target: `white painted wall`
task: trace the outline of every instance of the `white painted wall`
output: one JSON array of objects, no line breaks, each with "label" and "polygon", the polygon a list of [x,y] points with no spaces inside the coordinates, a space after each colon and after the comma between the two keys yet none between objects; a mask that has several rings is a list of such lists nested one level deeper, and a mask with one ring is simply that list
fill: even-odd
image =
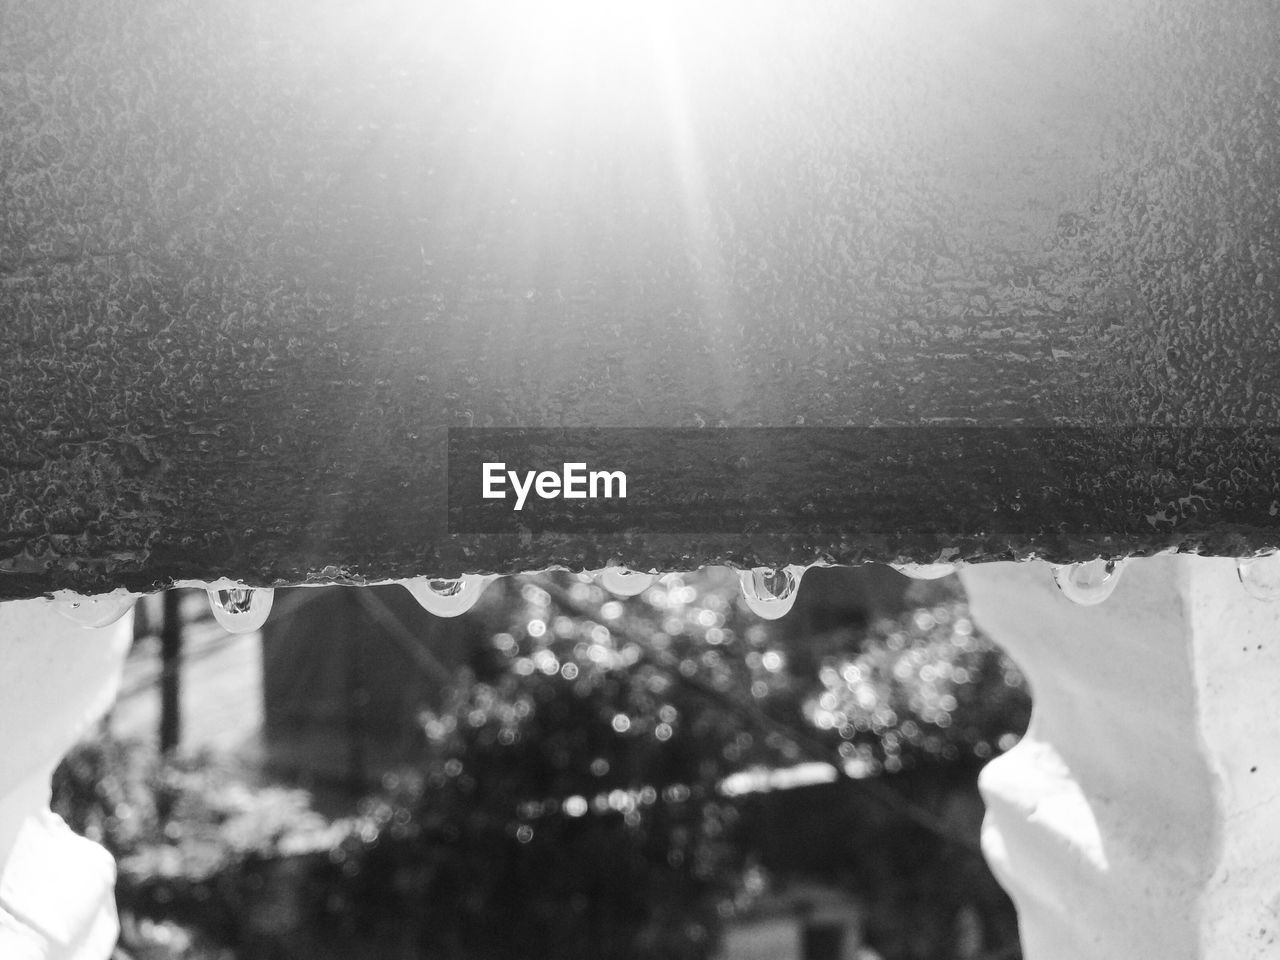
[{"label": "white painted wall", "polygon": [[975,620],[1016,659],[1029,678],[1035,705],[1030,729],[1020,745],[986,767],[980,784],[989,807],[983,841],[988,860],[1017,903],[1026,960],[1195,960],[1211,958],[1258,960],[1280,956],[1280,607],[1246,594],[1232,559],[1162,556],[1128,562],[1113,595],[1097,606],[1078,606],[1061,594],[1046,563],[976,565],[962,571]]},{"label": "white painted wall", "polygon": [[131,638],[131,616],[105,628],[86,629],[61,616],[48,600],[0,602],[0,831],[0,957],[4,960],[104,960],[114,948],[117,931],[113,894],[115,866],[104,849],[72,833],[48,808],[51,772],[85,729],[107,709],[115,695],[121,666]]}]

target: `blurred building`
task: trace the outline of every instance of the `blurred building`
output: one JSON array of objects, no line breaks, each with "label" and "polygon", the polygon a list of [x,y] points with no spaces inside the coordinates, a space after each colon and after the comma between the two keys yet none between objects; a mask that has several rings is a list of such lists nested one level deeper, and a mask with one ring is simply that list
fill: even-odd
[{"label": "blurred building", "polygon": [[439,708],[469,656],[481,649],[488,639],[485,598],[471,615],[446,619],[427,614],[404,588],[397,585],[362,587],[298,588],[278,591],[275,611],[263,629],[263,762],[269,771],[325,792],[325,787],[359,793],[376,783],[385,772],[419,757],[423,742],[419,713],[425,708]]}]

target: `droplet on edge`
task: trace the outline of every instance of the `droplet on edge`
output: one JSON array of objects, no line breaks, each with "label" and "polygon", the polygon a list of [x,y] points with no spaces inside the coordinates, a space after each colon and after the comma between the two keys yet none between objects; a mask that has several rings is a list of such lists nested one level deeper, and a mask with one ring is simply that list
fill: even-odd
[{"label": "droplet on edge", "polygon": [[211,609],[216,621],[231,633],[248,633],[260,629],[267,619],[273,605],[274,591],[268,588],[227,587],[208,589]]},{"label": "droplet on edge", "polygon": [[1125,561],[1097,559],[1083,563],[1053,566],[1053,575],[1058,587],[1066,597],[1074,603],[1085,606],[1100,604],[1115,591]]},{"label": "droplet on edge", "polygon": [[652,584],[656,578],[653,574],[632,571],[622,567],[608,567],[600,575],[600,584],[615,595],[622,597],[631,597],[640,594]]},{"label": "droplet on edge", "polygon": [[958,563],[938,563],[928,564],[907,563],[890,565],[900,573],[913,579],[922,580],[934,580],[950,575],[958,570]]},{"label": "droplet on edge", "polygon": [[97,628],[109,625],[117,621],[132,609],[137,599],[136,595],[123,590],[117,590],[110,593],[90,596],[82,595],[69,591],[59,591],[54,597],[55,608],[61,615],[85,628]]},{"label": "droplet on edge", "polygon": [[1264,601],[1274,601],[1280,598],[1280,551],[1237,560],[1237,574],[1246,593],[1253,598]]},{"label": "droplet on edge", "polygon": [[473,607],[485,589],[497,577],[482,575],[464,575],[456,579],[417,578],[403,582],[403,586],[408,590],[425,610],[439,617],[453,617],[463,614]]},{"label": "droplet on edge", "polygon": [[794,605],[800,580],[806,568],[798,565],[791,565],[777,570],[763,567],[739,571],[740,582],[746,604],[754,613],[765,619],[776,619],[785,615]]}]

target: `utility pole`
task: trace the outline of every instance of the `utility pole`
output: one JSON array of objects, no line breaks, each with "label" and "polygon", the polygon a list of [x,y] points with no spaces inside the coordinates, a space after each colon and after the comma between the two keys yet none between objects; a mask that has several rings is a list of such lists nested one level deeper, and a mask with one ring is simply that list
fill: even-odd
[{"label": "utility pole", "polygon": [[159,736],[161,754],[166,754],[178,746],[181,738],[181,666],[183,634],[180,608],[181,592],[175,588],[163,592],[163,608],[160,634],[162,667],[160,685],[161,701]]}]

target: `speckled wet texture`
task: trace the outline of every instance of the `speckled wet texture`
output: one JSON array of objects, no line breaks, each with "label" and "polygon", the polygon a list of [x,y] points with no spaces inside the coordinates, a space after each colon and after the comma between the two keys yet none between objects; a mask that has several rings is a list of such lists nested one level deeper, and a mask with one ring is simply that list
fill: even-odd
[{"label": "speckled wet texture", "polygon": [[[510,5],[322,0],[0,0],[0,597],[230,575],[260,584],[623,563],[672,569],[713,562],[1096,556],[1179,548],[1228,554],[1277,544],[1277,450],[1267,431],[1280,425],[1280,9],[1267,0],[1138,0],[1126,4],[1030,0],[711,5],[673,15],[658,1],[620,23],[591,14],[589,52],[564,65],[582,14],[520,19]],[[919,466],[873,494],[903,524],[892,534],[843,526],[802,536],[446,537],[443,446],[446,426],[701,426],[920,426]],[[931,457],[930,424],[1115,427],[1115,442],[1055,454],[1081,466],[1063,502],[1093,491],[1095,522],[1066,531],[1050,507],[1015,532],[984,530],[981,516],[1007,465],[992,461],[982,490]],[[912,529],[913,501],[949,484],[964,522],[946,536]],[[1179,448],[1167,431],[1208,429],[1212,442]],[[1148,456],[1150,444],[1174,444],[1173,458]]]}]

